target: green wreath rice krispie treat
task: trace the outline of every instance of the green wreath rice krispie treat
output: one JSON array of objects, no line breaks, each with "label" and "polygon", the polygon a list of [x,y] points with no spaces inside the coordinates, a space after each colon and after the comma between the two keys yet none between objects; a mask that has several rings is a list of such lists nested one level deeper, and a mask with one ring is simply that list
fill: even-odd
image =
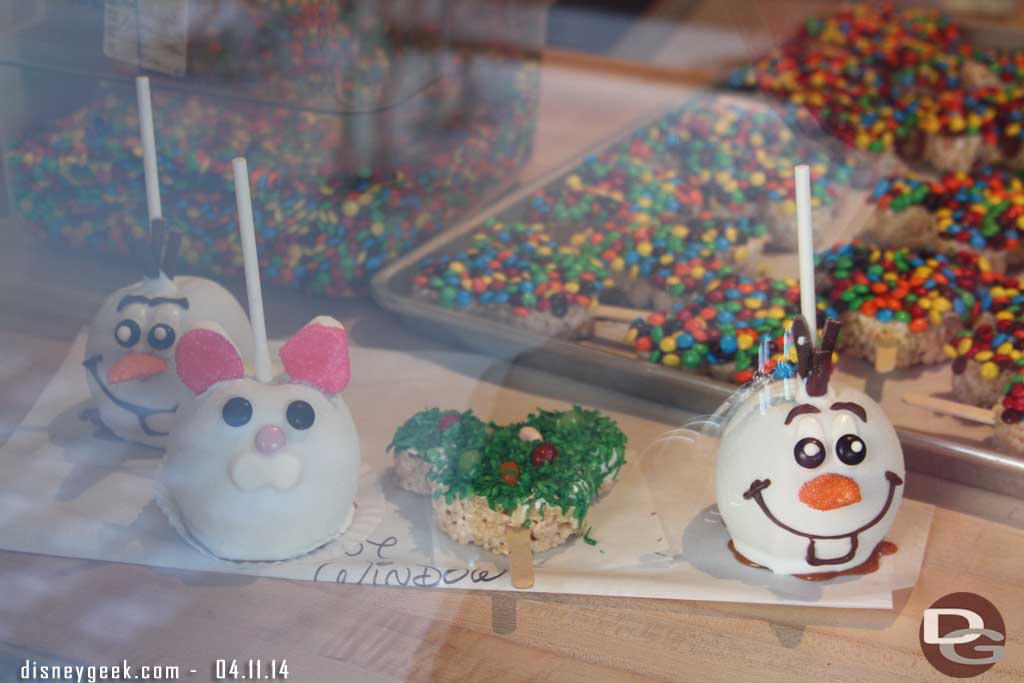
[{"label": "green wreath rice krispie treat", "polygon": [[461,412],[436,408],[429,408],[416,414],[399,427],[387,449],[395,454],[395,471],[401,487],[416,494],[430,494],[431,486],[427,478],[431,468],[430,459],[457,458],[468,452],[467,457],[479,457],[478,449],[486,439],[487,426],[470,411]]},{"label": "green wreath rice krispie treat", "polygon": [[[542,552],[566,542],[572,536],[586,533],[585,518],[595,499],[615,480],[625,460],[626,437],[614,422],[597,411],[576,407],[567,411],[538,411],[522,422],[506,426],[487,425],[490,431],[481,442],[461,442],[454,447],[432,448],[421,452],[430,469],[427,478],[433,491],[434,517],[441,529],[459,543],[475,543],[492,552],[508,554],[507,529],[529,527],[532,552]],[[393,443],[396,450],[412,443],[406,438],[419,431],[428,432],[430,420],[446,413],[425,411],[402,426]],[[425,425],[418,430],[410,425],[414,420]]]},{"label": "green wreath rice krispie treat", "polygon": [[524,422],[495,430],[482,447],[480,461],[470,468],[449,459],[435,464],[430,478],[434,483],[434,516],[440,528],[458,543],[474,543],[492,552],[508,555],[507,529],[519,527],[529,527],[532,552],[542,552],[561,545],[574,535],[585,533],[585,516],[604,485],[615,478],[624,462],[626,438],[614,422],[597,412],[576,407],[566,412],[539,411]]}]

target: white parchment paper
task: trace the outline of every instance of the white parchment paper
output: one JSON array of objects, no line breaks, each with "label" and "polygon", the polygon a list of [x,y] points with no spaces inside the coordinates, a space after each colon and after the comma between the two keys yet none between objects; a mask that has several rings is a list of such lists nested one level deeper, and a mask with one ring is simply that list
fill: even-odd
[{"label": "white parchment paper", "polygon": [[[81,365],[85,339],[82,334],[28,416],[0,450],[0,549],[173,568],[352,584],[511,590],[506,558],[450,541],[433,523],[429,499],[400,490],[391,476],[391,458],[382,448],[405,415],[386,416],[395,424],[363,433],[370,412],[393,392],[416,392],[446,381],[444,392],[423,395],[422,406],[472,407],[501,389],[478,379],[496,376],[495,361],[470,354],[427,353],[414,357],[393,351],[353,348],[353,366],[359,370],[344,395],[360,428],[364,462],[358,499],[359,512],[351,528],[333,543],[301,558],[278,563],[232,563],[207,556],[180,536],[154,500],[154,480],[163,452],[111,439],[89,419],[89,395]],[[919,572],[932,515],[931,506],[905,500],[890,537],[901,549],[873,575],[812,583],[738,565],[726,549],[727,532],[713,510],[712,457],[698,448],[655,448],[639,459],[646,444],[632,444],[618,484],[592,508],[589,519],[595,546],[579,540],[535,557],[537,592],[875,608],[890,608],[892,590],[913,585]],[[373,367],[407,367],[407,382],[396,388],[372,372]]]}]

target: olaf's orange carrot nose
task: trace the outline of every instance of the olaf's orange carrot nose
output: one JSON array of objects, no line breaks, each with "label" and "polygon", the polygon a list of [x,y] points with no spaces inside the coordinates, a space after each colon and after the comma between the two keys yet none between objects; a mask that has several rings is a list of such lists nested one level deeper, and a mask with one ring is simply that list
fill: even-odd
[{"label": "olaf's orange carrot nose", "polygon": [[841,508],[861,501],[861,492],[858,484],[852,478],[830,473],[821,475],[805,483],[801,488],[799,494],[800,501],[815,510],[826,511]]},{"label": "olaf's orange carrot nose", "polygon": [[144,380],[162,374],[167,368],[167,363],[160,357],[146,353],[132,352],[126,354],[116,361],[107,374],[108,384],[116,384],[136,380]]}]

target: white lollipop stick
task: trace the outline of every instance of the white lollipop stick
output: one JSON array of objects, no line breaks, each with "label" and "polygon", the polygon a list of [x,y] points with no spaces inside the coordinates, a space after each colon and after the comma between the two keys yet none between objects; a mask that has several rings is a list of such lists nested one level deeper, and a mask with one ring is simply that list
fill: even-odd
[{"label": "white lollipop stick", "polygon": [[816,316],[816,300],[814,276],[814,253],[812,225],[810,170],[808,165],[802,164],[794,167],[798,240],[799,271],[801,302],[801,314],[806,319],[811,336],[811,342],[817,344]]},{"label": "white lollipop stick", "polygon": [[149,81],[148,77],[136,77],[136,90],[140,129],[140,136],[142,144],[147,207],[149,220],[162,217],[162,212],[156,155],[154,129]]},{"label": "white lollipop stick", "polygon": [[271,361],[265,324],[254,223],[246,158],[238,157],[232,160],[237,208],[238,213],[250,318],[252,323],[255,348],[255,372],[257,380],[264,383],[272,381]]}]

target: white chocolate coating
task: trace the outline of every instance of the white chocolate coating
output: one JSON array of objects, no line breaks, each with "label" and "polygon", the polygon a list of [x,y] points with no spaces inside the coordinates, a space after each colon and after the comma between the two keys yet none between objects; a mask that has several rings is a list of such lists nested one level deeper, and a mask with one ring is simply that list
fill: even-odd
[{"label": "white chocolate coating", "polygon": [[[807,396],[802,381],[794,380],[789,384],[793,397],[784,397],[785,382],[776,382],[746,398],[726,427],[718,451],[715,488],[718,507],[737,551],[747,558],[780,574],[804,574],[843,571],[863,564],[889,531],[902,498],[905,469],[902,450],[893,426],[876,402],[860,391],[830,387],[825,397]],[[798,465],[795,451],[801,439],[815,439],[824,446],[825,457],[816,467]],[[867,449],[860,464],[845,464],[837,455],[838,443],[845,435],[857,451]],[[792,417],[789,425],[785,424],[792,408],[805,404],[814,408]],[[744,496],[755,481],[771,481],[755,495]],[[854,411],[840,406],[845,403],[863,407],[866,422]],[[807,442],[810,453],[818,450],[814,442]],[[758,503],[758,497],[777,522]]]},{"label": "white chocolate coating", "polygon": [[[175,373],[174,344],[166,348],[154,348],[149,339],[150,332],[159,324],[167,325],[178,339],[196,320],[216,320],[238,344],[244,359],[252,358],[252,334],[245,311],[231,293],[212,280],[181,275],[172,280],[160,274],[157,278],[148,278],[118,290],[106,300],[90,323],[85,356],[87,381],[101,420],[118,437],[163,449],[175,421],[175,407],[190,395]],[[166,368],[158,374],[128,381],[110,382],[110,371],[120,359],[130,353],[144,354],[157,364],[162,361]],[[126,296],[134,296],[188,301],[187,309],[175,303],[131,303],[117,309]],[[125,346],[129,340],[121,321],[133,321],[138,327],[140,336],[134,344]],[[153,333],[158,337],[166,336],[166,328],[160,327]]]},{"label": "white chocolate coating", "polygon": [[[218,383],[202,396],[182,407],[178,425],[170,440],[160,478],[172,496],[191,535],[214,555],[231,560],[279,560],[301,555],[330,541],[350,524],[360,465],[359,443],[349,411],[341,399],[330,399],[311,387],[296,384],[264,385],[247,378]],[[238,395],[253,404],[252,420],[242,427],[230,427],[222,418],[223,403]],[[287,444],[272,456],[259,453],[254,445],[259,429],[274,424],[286,433]],[[286,420],[288,404],[301,399],[312,405],[317,416],[312,428],[296,430]]]},{"label": "white chocolate coating", "polygon": [[[300,556],[331,541],[348,527],[353,517],[361,461],[359,439],[349,411],[341,396],[282,376],[268,384],[243,376],[235,351],[216,325],[190,331],[178,351],[179,368],[188,385],[202,393],[183,403],[158,477],[192,539],[218,558],[241,561],[276,561]],[[347,381],[347,341],[329,348],[315,339],[293,350],[293,360],[320,377],[322,386],[342,387]],[[303,332],[313,327],[344,329],[331,318],[316,318]],[[346,345],[343,371],[336,359],[341,344]],[[213,383],[209,386],[191,381],[206,377]],[[230,401],[235,410],[224,408]]]}]

